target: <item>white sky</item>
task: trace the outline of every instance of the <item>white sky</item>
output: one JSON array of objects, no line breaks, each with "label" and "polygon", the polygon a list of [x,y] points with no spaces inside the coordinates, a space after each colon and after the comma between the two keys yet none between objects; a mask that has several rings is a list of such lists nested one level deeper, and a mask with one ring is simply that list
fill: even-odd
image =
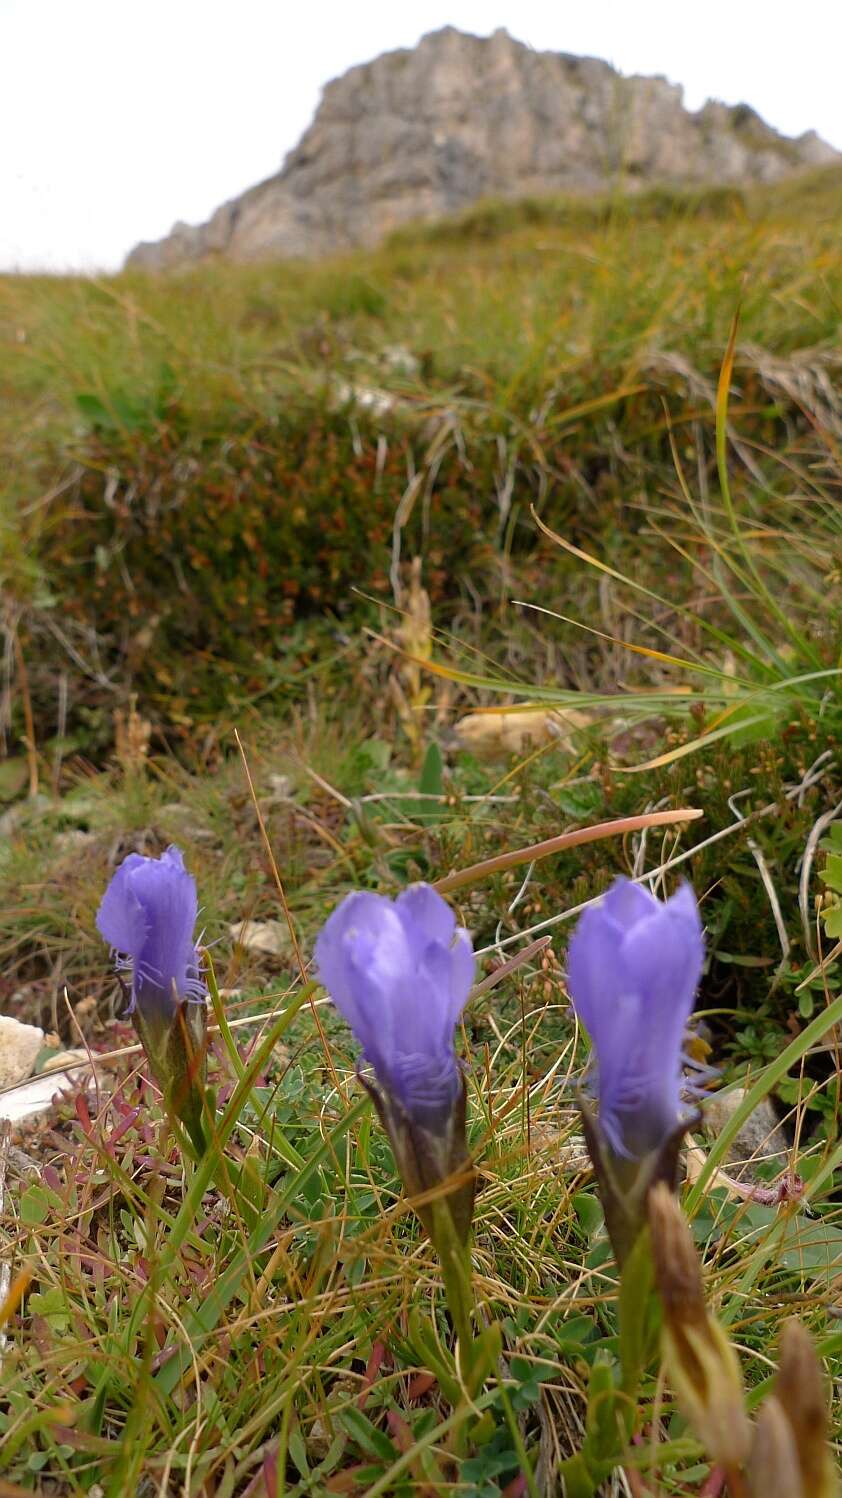
[{"label": "white sky", "polygon": [[813,128],[842,150],[842,0],[588,0],[325,0],[0,0],[0,268],[115,268],[135,242],[165,235],[176,219],[201,222],[222,202],[274,172],[313,116],[322,84],[349,68],[448,23],[482,35],[500,26],[533,47],[604,57],[625,73],[663,73],[686,88],[685,102],[695,110],[710,96],[753,105],[768,122],[789,135]]}]

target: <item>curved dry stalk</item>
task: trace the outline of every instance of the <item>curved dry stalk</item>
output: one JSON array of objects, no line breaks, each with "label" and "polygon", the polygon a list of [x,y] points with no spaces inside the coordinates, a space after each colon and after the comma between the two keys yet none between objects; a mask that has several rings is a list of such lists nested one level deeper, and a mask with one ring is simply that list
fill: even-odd
[{"label": "curved dry stalk", "polygon": [[704,813],[696,808],[682,808],[674,811],[654,812],[615,819],[573,830],[525,847],[494,856],[447,875],[435,882],[433,886],[440,893],[445,893],[491,875],[527,862],[535,861],[570,848],[607,838],[654,827],[698,820]]}]

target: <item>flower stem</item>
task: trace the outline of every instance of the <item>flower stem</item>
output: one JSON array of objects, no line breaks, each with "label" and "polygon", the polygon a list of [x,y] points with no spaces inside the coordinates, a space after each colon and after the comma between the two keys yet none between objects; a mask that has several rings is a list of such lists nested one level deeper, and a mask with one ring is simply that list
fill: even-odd
[{"label": "flower stem", "polygon": [[621,1271],[619,1298],[619,1345],[623,1392],[633,1404],[636,1399],[640,1379],[652,1350],[652,1316],[654,1304],[653,1290],[654,1286],[652,1259],[648,1229],[644,1229],[639,1235]]},{"label": "flower stem", "polygon": [[433,1240],[440,1262],[448,1306],[458,1341],[461,1368],[466,1382],[470,1386],[471,1354],[474,1340],[473,1317],[475,1305],[469,1251],[457,1236],[449,1208],[444,1200],[432,1203]]},{"label": "flower stem", "polygon": [[530,1498],[540,1498],[539,1492],[536,1481],[526,1449],[525,1443],[507,1392],[502,1381],[499,1385],[499,1394],[505,1416],[512,1438]]},{"label": "flower stem", "polygon": [[482,1342],[474,1334],[475,1301],[468,1245],[462,1242],[456,1231],[452,1216],[445,1200],[431,1203],[433,1243],[439,1258],[447,1303],[456,1335],[456,1353],[457,1377],[463,1395],[456,1408],[465,1416],[453,1429],[452,1450],[457,1459],[465,1455],[467,1445],[469,1416],[485,1374]]}]

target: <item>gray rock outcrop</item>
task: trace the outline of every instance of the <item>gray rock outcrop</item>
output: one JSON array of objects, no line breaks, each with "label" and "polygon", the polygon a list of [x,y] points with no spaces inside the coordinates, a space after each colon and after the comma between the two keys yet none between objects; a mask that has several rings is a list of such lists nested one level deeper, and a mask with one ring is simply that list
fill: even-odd
[{"label": "gray rock outcrop", "polygon": [[204,226],[177,225],[165,240],[138,245],[127,260],[131,266],[158,269],[217,255],[242,260],[316,256],[375,242],[404,222],[452,215],[483,196],[509,197],[618,188],[630,190],[655,182],[708,183],[772,182],[796,169],[838,160],[838,154],[812,131],[792,140],[773,131],[749,106],[709,102],[695,114],[683,108],[681,88],[660,77],[624,77],[602,60],[531,50],[501,30],[481,39],[449,27],[425,36],[415,48],[387,53],[328,84],[313,122],[278,174],[220,207]]}]

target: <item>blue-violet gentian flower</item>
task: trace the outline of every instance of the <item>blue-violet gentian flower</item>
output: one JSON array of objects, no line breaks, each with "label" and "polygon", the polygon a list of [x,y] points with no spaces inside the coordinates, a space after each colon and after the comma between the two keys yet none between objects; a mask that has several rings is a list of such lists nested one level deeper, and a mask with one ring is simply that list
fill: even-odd
[{"label": "blue-violet gentian flower", "polygon": [[703,931],[695,896],[688,884],[663,903],[629,879],[618,879],[601,902],[583,912],[570,943],[567,962],[568,986],[575,1011],[588,1030],[595,1054],[593,1081],[598,1110],[595,1116],[584,1097],[581,1104],[586,1136],[599,1183],[607,1225],[618,1259],[622,1260],[645,1220],[646,1195],[656,1180],[665,1180],[674,1189],[680,1143],[692,1117],[682,1106],[683,1052],[686,1028],[693,1006],[704,957]]},{"label": "blue-violet gentian flower", "polygon": [[106,889],[96,917],[96,926],[117,956],[117,971],[131,976],[129,1011],[168,1106],[187,1124],[192,1136],[201,1113],[200,1083],[204,1075],[206,1011],[204,985],[194,933],[198,912],[196,882],[186,869],[181,851],[172,845],[158,859],[130,853],[120,864]]},{"label": "blue-violet gentian flower", "polygon": [[205,988],[199,975],[199,959],[194,937],[198,910],[196,882],[186,869],[181,851],[173,844],[158,859],[133,853],[125,858],[112,877],[95,918],[98,930],[118,956],[120,968],[131,973],[130,1014],[137,1008],[150,1016],[156,1013],[170,1020],[180,1000],[204,1000]]},{"label": "blue-violet gentian flower", "polygon": [[[465,1137],[465,1082],[454,1049],[454,1029],[473,983],[475,961],[470,938],[442,897],[430,886],[417,883],[394,899],[367,892],[350,893],[328,919],[316,942],[315,955],[319,979],[350,1026],[375,1077],[375,1086],[367,1082],[391,1141],[404,1183],[411,1196],[423,1196],[450,1179],[446,1200],[461,1241],[467,1240],[473,1205],[473,1177]],[[424,1205],[417,1208],[423,1224],[433,1234],[432,1215]]]}]

